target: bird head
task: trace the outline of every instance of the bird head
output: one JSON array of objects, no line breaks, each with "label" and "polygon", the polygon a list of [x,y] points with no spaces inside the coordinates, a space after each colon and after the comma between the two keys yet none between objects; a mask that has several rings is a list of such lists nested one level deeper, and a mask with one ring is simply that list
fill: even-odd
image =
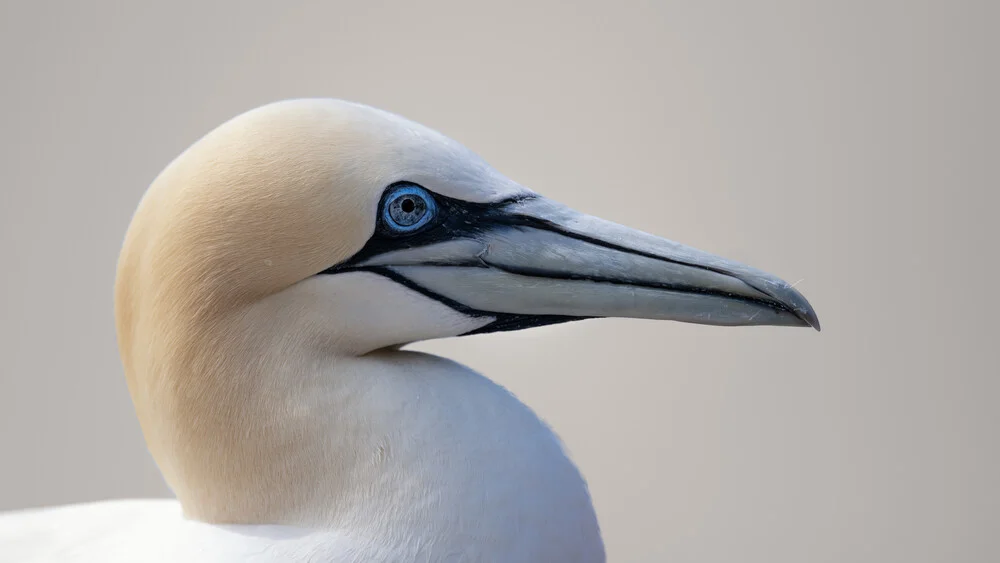
[{"label": "bird head", "polygon": [[423,339],[524,328],[585,318],[632,317],[720,325],[773,325],[820,328],[817,316],[805,298],[785,281],[745,265],[572,210],[503,176],[470,150],[439,133],[395,115],[363,105],[324,98],[277,102],[240,115],[205,136],[170,164],[150,187],[133,221],[119,265],[119,322],[126,333],[140,312],[159,311],[162,316],[205,319],[232,314],[249,304],[284,293],[295,294],[299,311],[338,334],[338,340],[359,353]]}]

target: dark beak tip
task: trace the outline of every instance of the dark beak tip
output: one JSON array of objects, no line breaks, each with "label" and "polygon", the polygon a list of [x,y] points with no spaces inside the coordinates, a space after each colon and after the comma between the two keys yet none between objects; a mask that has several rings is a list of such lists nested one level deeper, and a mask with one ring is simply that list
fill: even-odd
[{"label": "dark beak tip", "polygon": [[791,284],[763,272],[756,278],[739,276],[738,279],[757,290],[762,292],[779,302],[784,309],[798,318],[803,327],[813,327],[817,332],[821,332],[820,322],[816,313],[812,306],[802,293]]},{"label": "dark beak tip", "polygon": [[806,308],[796,308],[794,311],[797,316],[801,319],[806,326],[814,328],[817,332],[821,332],[821,326],[817,315],[811,307]]}]

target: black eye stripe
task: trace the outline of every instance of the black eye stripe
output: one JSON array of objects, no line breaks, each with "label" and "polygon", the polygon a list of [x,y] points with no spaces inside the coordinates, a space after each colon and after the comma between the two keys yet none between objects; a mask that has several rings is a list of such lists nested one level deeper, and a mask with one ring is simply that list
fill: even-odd
[{"label": "black eye stripe", "polygon": [[[487,203],[470,202],[441,195],[409,182],[400,182],[387,187],[380,201],[378,224],[373,235],[361,250],[344,262],[321,272],[327,274],[345,270],[377,255],[395,250],[415,248],[481,233],[499,225],[529,225],[532,219],[525,217],[521,219],[503,212],[509,205],[537,196],[526,194]],[[411,233],[394,232],[384,224],[383,211],[400,186],[416,186],[433,198],[437,209],[436,215],[425,225]]]}]

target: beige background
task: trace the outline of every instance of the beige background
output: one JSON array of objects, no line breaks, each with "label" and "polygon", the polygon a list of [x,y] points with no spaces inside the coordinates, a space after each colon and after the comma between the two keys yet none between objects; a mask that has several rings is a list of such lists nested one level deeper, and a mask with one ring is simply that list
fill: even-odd
[{"label": "beige background", "polygon": [[275,99],[306,96],[343,97],[395,111],[459,139],[517,181],[576,208],[756,265],[795,283],[817,308],[824,332],[774,328],[727,329],[629,320],[601,320],[529,331],[420,344],[493,376],[541,413],[559,431],[590,483],[612,561],[897,562],[1000,561],[1000,374],[996,368],[998,81],[997,3],[993,2],[528,2],[315,2],[23,2],[4,0],[0,9],[0,281],[0,510],[107,498],[169,495],[143,445],[118,362],[112,323],[112,282],[119,245],[133,210],[148,183],[168,161],[205,132],[239,112]]}]

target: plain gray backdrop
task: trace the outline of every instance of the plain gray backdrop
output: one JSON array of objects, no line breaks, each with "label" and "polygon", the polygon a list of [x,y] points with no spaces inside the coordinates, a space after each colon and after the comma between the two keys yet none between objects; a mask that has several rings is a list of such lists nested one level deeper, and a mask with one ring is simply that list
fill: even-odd
[{"label": "plain gray backdrop", "polygon": [[997,330],[998,70],[997,3],[952,1],[568,2],[38,2],[2,0],[0,17],[0,509],[170,494],[144,447],[116,354],[111,292],[117,254],[132,212],[148,184],[171,159],[210,129],[240,112],[280,98],[329,96],[356,100],[401,114],[458,139],[516,181],[575,208],[757,266],[794,283],[815,305],[825,330],[711,327],[636,320],[595,320],[527,331],[424,343],[417,346],[462,361],[510,388],[558,431],[589,482],[612,561],[897,562],[987,562],[1000,560]]}]

